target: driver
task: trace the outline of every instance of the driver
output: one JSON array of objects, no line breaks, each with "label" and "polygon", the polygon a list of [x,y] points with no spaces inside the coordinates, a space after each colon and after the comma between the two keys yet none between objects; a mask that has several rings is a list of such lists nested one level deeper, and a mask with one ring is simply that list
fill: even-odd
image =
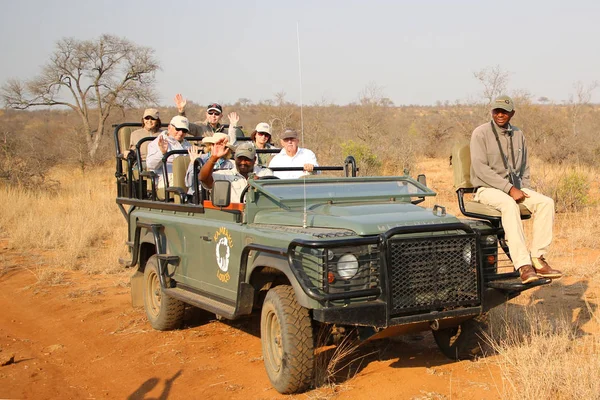
[{"label": "driver", "polygon": [[214,170],[214,166],[220,158],[224,156],[230,151],[227,146],[228,142],[228,138],[222,138],[213,145],[211,155],[201,169],[199,175],[201,183],[208,189],[212,189],[214,180],[226,180],[231,182],[231,203],[239,203],[241,194],[247,185],[247,181],[249,174],[253,173],[256,179],[265,176],[273,176],[272,170],[256,165],[256,150],[251,142],[244,142],[236,147],[234,159],[235,159],[235,168],[227,170]]}]

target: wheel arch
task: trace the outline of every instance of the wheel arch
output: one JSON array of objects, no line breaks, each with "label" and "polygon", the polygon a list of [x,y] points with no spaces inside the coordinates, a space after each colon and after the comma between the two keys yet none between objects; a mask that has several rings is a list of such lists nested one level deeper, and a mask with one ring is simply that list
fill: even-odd
[{"label": "wheel arch", "polygon": [[294,292],[298,303],[303,307],[310,309],[315,308],[314,300],[310,299],[296,279],[290,267],[286,256],[272,254],[261,252],[258,253],[249,264],[246,276],[248,277],[247,281],[254,289],[257,293],[266,288],[267,290],[273,287],[281,285],[290,285]]}]

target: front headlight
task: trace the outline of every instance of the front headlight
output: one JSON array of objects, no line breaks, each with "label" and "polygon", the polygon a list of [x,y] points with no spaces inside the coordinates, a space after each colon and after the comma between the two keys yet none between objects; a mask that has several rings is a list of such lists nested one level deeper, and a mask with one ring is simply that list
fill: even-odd
[{"label": "front headlight", "polygon": [[338,261],[336,267],[337,274],[343,279],[349,279],[355,276],[358,271],[359,265],[357,257],[355,255],[347,253],[341,256]]}]

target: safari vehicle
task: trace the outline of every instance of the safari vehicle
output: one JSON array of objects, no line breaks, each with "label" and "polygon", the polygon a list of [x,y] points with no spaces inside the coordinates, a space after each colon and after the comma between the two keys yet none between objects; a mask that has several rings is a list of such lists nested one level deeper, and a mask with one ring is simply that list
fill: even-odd
[{"label": "safari vehicle", "polygon": [[316,331],[323,327],[338,333],[357,331],[361,339],[372,340],[403,334],[431,330],[438,346],[445,355],[454,359],[471,358],[479,351],[478,334],[485,323],[485,312],[530,288],[547,283],[547,278],[523,286],[515,273],[501,271],[498,256],[502,251],[502,228],[494,217],[462,220],[447,213],[442,205],[426,208],[417,205],[436,193],[426,186],[424,176],[355,177],[356,169],[350,158],[342,169],[350,176],[334,177],[318,176],[299,180],[249,179],[247,188],[237,203],[230,203],[229,182],[216,180],[209,200],[206,192],[197,187],[194,197],[181,195],[187,188],[169,187],[161,201],[150,185],[140,183],[151,175],[126,161],[122,151],[122,132],[129,124],[115,127],[117,203],[127,221],[131,258],[125,264],[134,270],[131,280],[133,306],[144,306],[151,326],[159,331],[180,327],[185,305],[198,307],[230,320],[261,312],[261,340],[266,371],[273,386],[282,394],[304,391],[311,385],[314,371]]}]

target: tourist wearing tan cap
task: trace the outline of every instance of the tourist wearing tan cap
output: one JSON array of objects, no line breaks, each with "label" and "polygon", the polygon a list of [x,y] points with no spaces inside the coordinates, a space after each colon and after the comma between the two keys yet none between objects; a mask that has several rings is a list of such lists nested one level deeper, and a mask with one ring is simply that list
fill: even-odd
[{"label": "tourist wearing tan cap", "polygon": [[304,171],[275,171],[273,174],[281,179],[295,179],[312,173],[314,166],[319,166],[315,154],[309,149],[299,147],[299,142],[298,133],[291,129],[286,129],[281,138],[281,143],[282,151],[276,154],[269,164],[269,168],[274,167],[303,167]]},{"label": "tourist wearing tan cap", "polygon": [[[473,131],[470,144],[471,156],[471,182],[477,189],[474,199],[495,208],[501,212],[501,219],[513,264],[519,272],[523,283],[530,283],[542,277],[557,279],[563,276],[561,272],[550,267],[544,257],[552,240],[553,224],[555,211],[553,199],[538,193],[531,189],[530,170],[525,137],[520,129],[509,123],[515,112],[514,101],[509,96],[498,96],[491,105],[491,121],[478,127]],[[534,214],[533,229],[533,238],[530,248],[527,247],[518,202],[524,205]]]},{"label": "tourist wearing tan cap", "polygon": [[[162,133],[148,145],[148,153],[146,161],[147,169],[156,172],[158,179],[158,187],[164,186],[163,177],[163,165],[162,161],[163,155],[172,150],[187,150],[193,146],[184,138],[189,131],[189,122],[187,118],[180,116],[176,116],[171,119],[167,131]],[[169,181],[171,181],[173,159],[179,156],[179,154],[173,154],[167,161],[167,172],[169,175]]]},{"label": "tourist wearing tan cap", "polygon": [[[190,149],[190,163],[186,172],[185,183],[188,188],[188,194],[194,194],[193,181],[193,168],[194,160],[199,157],[200,159],[200,165],[202,166],[207,162],[211,155],[213,145],[218,141],[224,139],[228,139],[228,136],[222,133],[217,132],[212,136],[203,138],[202,143],[204,147],[204,154],[197,155]],[[231,150],[217,160],[214,165],[214,170],[229,170],[235,168],[234,163],[231,161],[233,146],[228,145],[229,149]]]},{"label": "tourist wearing tan cap", "polygon": [[230,199],[232,203],[239,203],[241,194],[247,185],[247,180],[252,173],[256,179],[266,176],[273,176],[272,170],[256,165],[256,150],[251,142],[243,142],[236,147],[235,152],[235,168],[228,170],[214,170],[214,164],[229,151],[227,138],[221,138],[213,146],[211,157],[207,161],[200,171],[200,180],[203,186],[208,189],[212,189],[215,180],[226,180],[231,182],[231,186]]},{"label": "tourist wearing tan cap", "polygon": [[[251,139],[257,149],[273,149],[275,148],[271,143],[272,134],[270,124],[263,122],[257,124],[255,129],[251,134]],[[268,166],[270,162],[275,155],[271,153],[257,153],[257,161],[258,165],[263,166]]]},{"label": "tourist wearing tan cap", "polygon": [[[130,138],[130,150],[135,150],[137,143],[142,139],[148,137],[152,137],[156,138],[159,134],[161,130],[161,122],[158,109],[153,108],[149,108],[144,111],[142,119],[143,128],[138,129],[132,132]],[[143,142],[140,148],[140,153],[142,160],[145,160],[147,155],[147,149],[149,142]]]},{"label": "tourist wearing tan cap", "polygon": [[[190,124],[190,135],[198,137],[205,137],[212,136],[215,132],[227,133],[230,137],[229,141],[230,145],[234,145],[237,138],[245,136],[241,128],[238,124],[240,118],[237,113],[233,112],[228,115],[230,124],[220,124],[223,117],[223,110],[221,105],[216,103],[211,103],[207,108],[205,121],[200,121]],[[178,109],[178,114],[185,117],[185,107],[188,101],[180,94],[175,95],[175,103]]]}]

